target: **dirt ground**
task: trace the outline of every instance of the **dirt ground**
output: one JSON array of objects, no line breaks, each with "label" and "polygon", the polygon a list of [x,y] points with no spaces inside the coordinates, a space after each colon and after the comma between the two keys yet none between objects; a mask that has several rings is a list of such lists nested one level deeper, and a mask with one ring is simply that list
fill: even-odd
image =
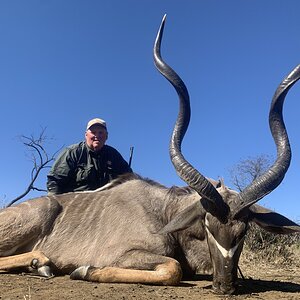
[{"label": "dirt ground", "polygon": [[219,296],[212,293],[211,286],[212,282],[210,276],[202,276],[198,275],[194,281],[183,281],[180,286],[172,287],[153,286],[137,284],[104,284],[70,280],[68,276],[58,277],[50,279],[43,279],[27,275],[17,274],[0,274],[0,300],[7,300],[21,299],[26,300],[36,300],[45,299],[50,300],[57,299],[64,300],[75,299],[79,300],[102,299],[110,300],[123,299],[136,299],[141,300],[162,299],[166,300],[175,299],[197,299],[201,300],[230,299],[236,300],[249,299],[262,299],[267,300],[284,299],[300,299],[300,250],[295,263],[284,266],[275,266],[270,263],[253,263],[244,258],[241,259],[240,267],[245,279],[240,279],[237,294],[232,296]]}]

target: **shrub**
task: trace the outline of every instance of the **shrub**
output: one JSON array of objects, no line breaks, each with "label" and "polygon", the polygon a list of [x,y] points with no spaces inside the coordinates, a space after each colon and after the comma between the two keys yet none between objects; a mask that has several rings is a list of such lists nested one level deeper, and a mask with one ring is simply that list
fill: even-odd
[{"label": "shrub", "polygon": [[286,235],[280,234],[274,234],[266,231],[261,228],[255,224],[251,223],[245,240],[244,247],[247,260],[262,260],[268,262],[272,262],[276,264],[289,264],[293,262],[295,258],[295,250],[300,250],[300,233],[295,233]]}]

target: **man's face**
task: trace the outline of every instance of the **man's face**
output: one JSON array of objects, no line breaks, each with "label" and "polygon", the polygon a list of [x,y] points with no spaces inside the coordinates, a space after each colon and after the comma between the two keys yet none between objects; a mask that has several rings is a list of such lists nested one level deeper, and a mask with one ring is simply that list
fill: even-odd
[{"label": "man's face", "polygon": [[106,141],[108,136],[107,130],[103,126],[96,124],[95,124],[88,129],[85,134],[85,137],[87,145],[93,150],[95,151],[99,151],[102,148]]}]

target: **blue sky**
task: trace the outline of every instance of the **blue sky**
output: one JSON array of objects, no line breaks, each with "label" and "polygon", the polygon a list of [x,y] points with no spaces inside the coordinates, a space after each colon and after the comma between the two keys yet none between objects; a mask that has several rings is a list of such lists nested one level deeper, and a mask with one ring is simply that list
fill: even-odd
[{"label": "blue sky", "polygon": [[[5,203],[22,193],[29,182],[31,163],[26,155],[26,150],[17,137],[21,135],[38,135],[42,128],[46,128],[46,135],[54,139],[45,147],[50,154],[63,146],[75,143],[83,139],[85,126],[89,119],[99,117],[107,120],[109,132],[108,143],[116,148],[128,159],[130,146],[135,146],[132,168],[138,173],[168,186],[185,184],[177,176],[169,160],[168,149],[169,138],[177,115],[178,103],[176,92],[154,67],[152,56],[153,43],[163,15],[168,14],[162,48],[162,56],[180,75],[188,87],[191,99],[192,117],[182,148],[185,157],[204,175],[215,179],[222,177],[227,185],[231,186],[229,170],[242,159],[263,154],[274,156],[276,151],[268,126],[268,111],[272,97],[279,83],[300,61],[299,15],[300,2],[296,0],[238,0],[234,1],[198,0],[191,1],[168,0],[88,0],[71,0],[35,1],[1,0],[0,5],[0,95],[1,169],[0,202]],[[299,183],[300,147],[298,116],[300,112],[300,82],[288,94],[284,112],[293,152],[291,166],[282,184],[272,193],[258,203],[283,214],[296,221],[300,221],[300,204],[297,188]],[[39,178],[37,186],[45,187],[46,177],[45,171]],[[31,193],[27,198],[35,197],[37,193]]]}]

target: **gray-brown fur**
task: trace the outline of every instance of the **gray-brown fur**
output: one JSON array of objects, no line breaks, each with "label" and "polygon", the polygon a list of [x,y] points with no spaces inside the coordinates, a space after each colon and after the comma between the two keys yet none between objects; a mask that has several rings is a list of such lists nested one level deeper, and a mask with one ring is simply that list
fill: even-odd
[{"label": "gray-brown fur", "polygon": [[[186,207],[199,200],[199,196],[190,189],[173,188],[169,189],[150,180],[143,180],[139,176],[129,175],[129,179],[116,180],[116,185],[112,186],[107,190],[96,192],[73,193],[44,197],[27,201],[16,206],[4,209],[0,213],[1,226],[0,231],[0,256],[15,254],[26,251],[41,250],[51,261],[55,270],[64,273],[70,273],[77,267],[89,265],[101,268],[108,266],[153,270],[155,265],[160,262],[151,259],[152,254],[174,257],[176,253],[186,253],[186,257],[189,264],[189,271],[199,269],[202,264],[206,270],[210,268],[210,259],[204,239],[203,227],[194,226],[180,233],[164,235],[158,233],[171,219]],[[145,254],[139,262],[134,255],[134,251],[141,251]],[[205,256],[199,249],[205,249]],[[14,253],[12,251],[8,252],[9,249],[15,249]],[[145,264],[147,255],[149,262]],[[6,224],[10,224],[9,229]],[[19,249],[15,248],[20,245]]]}]

